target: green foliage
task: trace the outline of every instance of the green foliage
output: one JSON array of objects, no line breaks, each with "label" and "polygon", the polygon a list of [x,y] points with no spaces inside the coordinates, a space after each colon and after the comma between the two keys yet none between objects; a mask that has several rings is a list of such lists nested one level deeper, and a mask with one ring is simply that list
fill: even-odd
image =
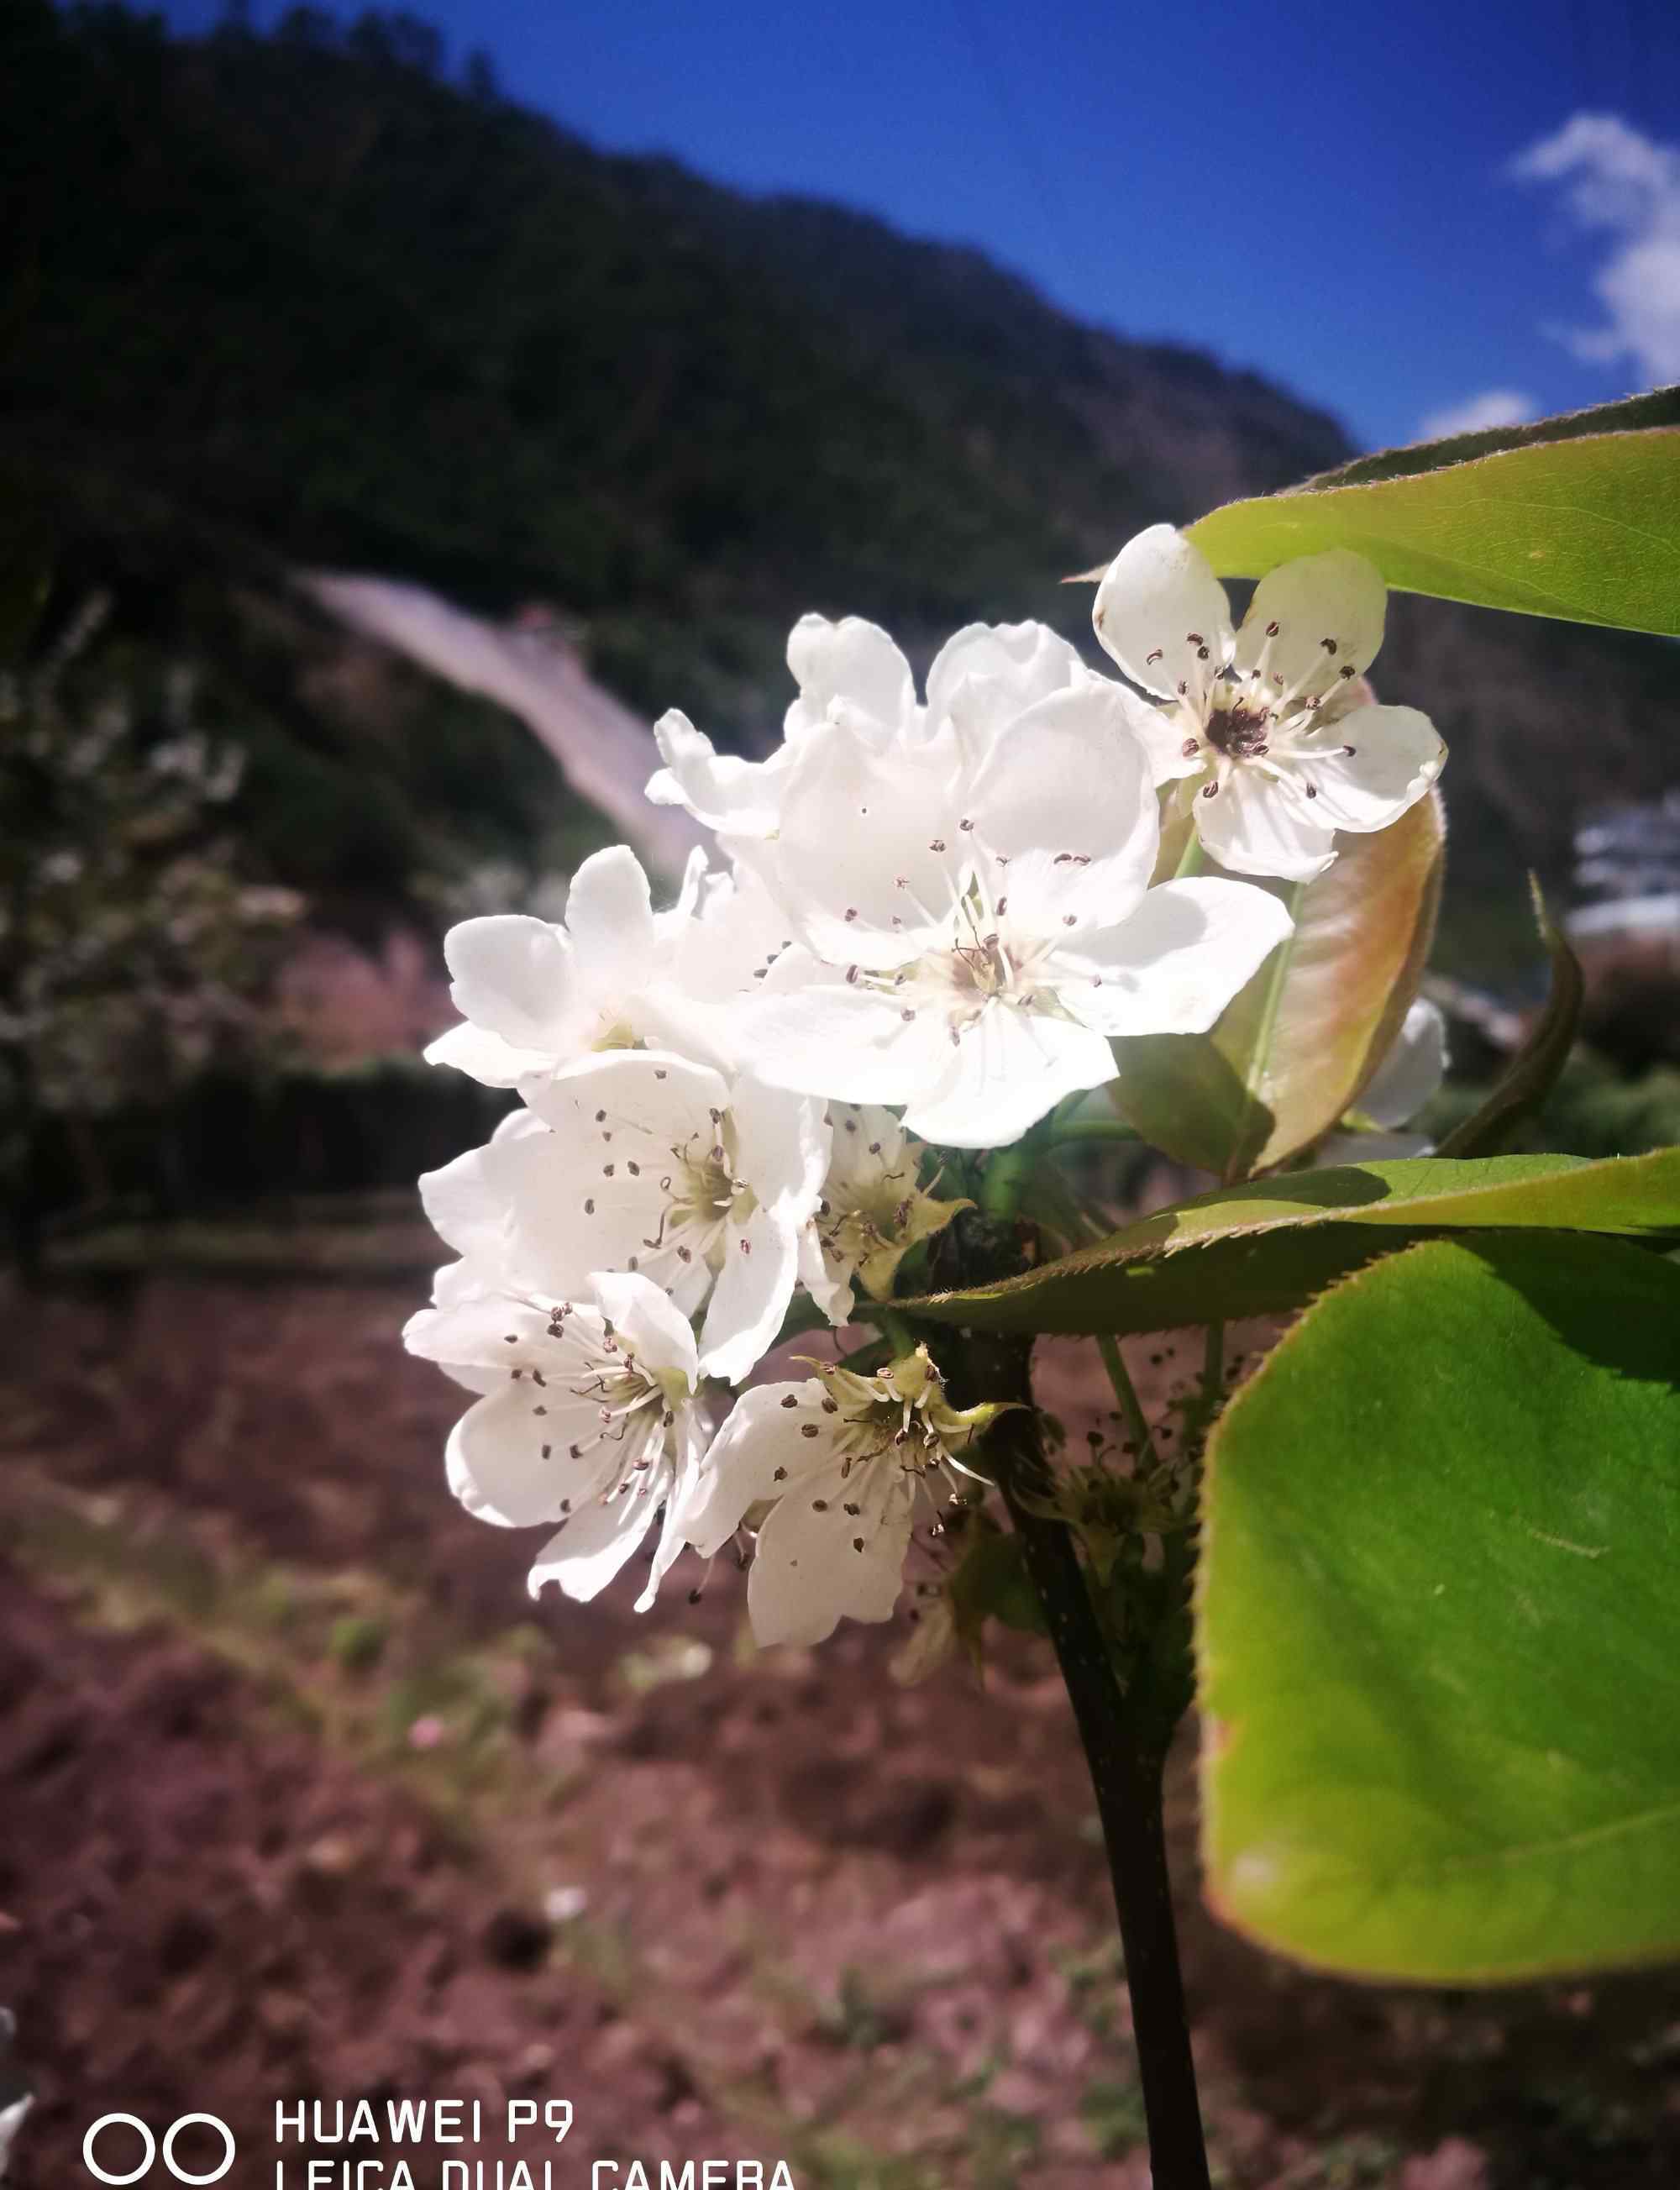
[{"label": "green foliage", "polygon": [[1096,1245],[994,1285],[932,1296],[902,1304],[928,1319],[985,1330],[1093,1334],[1138,1332],[1301,1308],[1328,1283],[1373,1257],[1434,1233],[1492,1228],[1577,1229],[1658,1241],[1680,1236],[1680,1148],[1594,1164],[1564,1155],[1519,1155],[1467,1161],[1423,1157],[1291,1173],[1202,1195],[1127,1226]]},{"label": "green foliage", "polygon": [[1131,2079],[1104,2078],[1091,2082],[1081,2096],[1080,2110],[1098,2156],[1103,2160],[1115,2160],[1146,2143],[1147,2129],[1141,2087]]},{"label": "green foliage", "polygon": [[1229,505],[1199,520],[1190,532],[1220,572],[1257,578],[1284,560],[1337,547],[1370,556],[1392,587],[1493,608],[1641,631],[1680,635],[1680,394],[1670,389],[1632,406],[1615,406],[1514,437],[1515,445],[1467,456],[1461,440],[1399,452],[1312,480],[1303,490]]},{"label": "green foliage", "polygon": [[1578,1052],[1570,1060],[1549,1097],[1533,1132],[1552,1147],[1588,1156],[1634,1154],[1680,1143],[1680,1070],[1660,1068],[1628,1080],[1589,1053]]},{"label": "green foliage", "polygon": [[1359,457],[1306,483],[1312,491],[1416,476],[1486,455],[1603,434],[1680,427],[1680,386],[1671,386],[1570,413],[1560,414],[1524,424],[1480,428],[1435,440]]},{"label": "green foliage", "polygon": [[1205,1849],[1212,1895],[1222,1915],[1280,1950],[1349,1973],[1466,1984],[1653,1960],[1680,1952],[1680,1716],[1675,1708],[1680,1627],[1671,1548],[1680,1531],[1680,1268],[1613,1240],[1507,1235],[1424,1244],[1350,1279],[1314,1308],[1228,1410],[1211,1447],[1198,1642],[1205,1724]]},{"label": "green foliage", "polygon": [[1025,1572],[1019,1536],[1003,1530],[981,1511],[965,1516],[962,1555],[945,1586],[955,1642],[976,1667],[982,1662],[985,1624],[993,1618],[1017,1631],[1044,1633],[1042,1613]]},{"label": "green foliage", "polygon": [[354,1674],[369,1673],[377,1665],[386,1649],[388,1637],[384,1621],[372,1615],[348,1613],[333,1621],[327,1637],[327,1654],[346,1671]]}]

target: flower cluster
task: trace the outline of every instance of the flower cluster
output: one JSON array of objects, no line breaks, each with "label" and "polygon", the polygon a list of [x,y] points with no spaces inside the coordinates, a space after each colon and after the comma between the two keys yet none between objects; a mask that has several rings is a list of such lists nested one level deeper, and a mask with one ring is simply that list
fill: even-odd
[{"label": "flower cluster", "polygon": [[[748,1605],[760,1640],[816,1641],[841,1619],[890,1616],[918,1510],[946,1497],[995,1408],[955,1410],[922,1348],[860,1372],[831,1365],[730,1399],[789,1328],[844,1325],[892,1292],[901,1262],[957,1216],[976,1151],[999,1149],[1115,1077],[1115,1037],[1206,1031],[1291,929],[1283,899],[1233,873],[1305,876],[1327,862],[1335,827],[1375,828],[1427,788],[1440,748],[1421,716],[1349,701],[1381,633],[1382,583],[1353,557],[1314,558],[1263,581],[1240,635],[1195,550],[1162,527],[1125,549],[1098,593],[1098,635],[1155,701],[1092,670],[1043,626],[968,627],[934,659],[922,697],[899,648],[871,623],[803,618],[787,649],[797,690],[778,749],[756,763],[722,754],[680,713],[661,720],[652,800],[685,807],[716,835],[717,859],[695,855],[674,905],[659,912],[633,854],[614,847],[579,868],[562,924],[514,916],[468,920],[445,943],[460,1021],[428,1053],[521,1099],[491,1140],[421,1182],[428,1216],[456,1255],[406,1339],[478,1396],[449,1441],[451,1487],[485,1520],[553,1528],[531,1578],[588,1598],[658,1529],[642,1604],[685,1545],[707,1559],[733,1539],[755,1548]],[[1186,793],[1223,873],[1163,872],[1163,820]]]}]

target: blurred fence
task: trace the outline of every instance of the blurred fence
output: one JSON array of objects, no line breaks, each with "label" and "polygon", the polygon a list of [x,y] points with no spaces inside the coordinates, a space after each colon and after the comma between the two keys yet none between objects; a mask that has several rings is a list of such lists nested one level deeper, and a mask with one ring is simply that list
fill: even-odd
[{"label": "blurred fence", "polygon": [[162,1217],[204,1213],[267,1197],[411,1188],[419,1172],[440,1166],[487,1135],[513,1099],[450,1071],[436,1070],[411,1058],[394,1057],[334,1071],[296,1067],[256,1077],[207,1070],[164,1104],[131,1104],[102,1115],[52,1118],[43,1126],[27,1189],[35,1221],[51,1234],[122,1211]]}]

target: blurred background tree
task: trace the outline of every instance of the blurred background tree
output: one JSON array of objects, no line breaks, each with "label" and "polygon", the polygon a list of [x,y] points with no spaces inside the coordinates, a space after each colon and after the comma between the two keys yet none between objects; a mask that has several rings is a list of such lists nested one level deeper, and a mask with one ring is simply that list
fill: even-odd
[{"label": "blurred background tree", "polygon": [[149,1109],[156,1122],[158,1200],[172,1201],[170,1108],[190,1081],[215,1064],[254,1072],[275,1058],[284,1035],[262,1007],[283,939],[304,907],[298,893],[260,880],[226,816],[245,769],[242,751],[206,725],[199,674],[190,666],[99,646],[111,602],[91,594],[37,661],[13,668],[0,682],[0,1166],[15,1214],[17,1253],[27,1272],[38,1262],[41,1198],[36,1189],[46,1121],[65,1121],[82,1166],[84,1198],[104,1198],[98,1140],[77,1126],[132,1105]]}]

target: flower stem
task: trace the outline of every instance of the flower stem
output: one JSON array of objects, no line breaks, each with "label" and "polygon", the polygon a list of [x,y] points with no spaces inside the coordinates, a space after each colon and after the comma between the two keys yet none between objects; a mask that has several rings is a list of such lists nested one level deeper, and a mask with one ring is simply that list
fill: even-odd
[{"label": "flower stem", "polygon": [[1071,1702],[1103,1829],[1122,1944],[1150,2154],[1151,2178],[1158,2190],[1207,2190],[1209,2177],[1177,1942],[1162,1809],[1163,1746],[1145,1739],[1119,1690],[1071,1534],[1064,1523],[1035,1512],[1022,1497],[1044,1478],[1035,1418],[1025,1411],[1001,1418],[990,1443],[1001,1484]]},{"label": "flower stem", "polygon": [[1097,1344],[1116,1398],[1129,1437],[1135,1442],[1139,1457],[1153,1467],[1156,1458],[1149,1425],[1116,1338],[1109,1333],[1098,1336]]},{"label": "flower stem", "polygon": [[[1161,1809],[1165,1752],[1189,1686],[1174,1694],[1171,1680],[1123,1695],[1072,1531],[1045,1510],[1051,1481],[1030,1384],[1031,1338],[976,1332],[951,1349],[952,1396],[963,1404],[982,1399],[1018,1403],[995,1423],[985,1448],[1020,1543],[1026,1574],[1039,1602],[1073,1709],[1101,1821],[1121,1934],[1155,2190],[1209,2190],[1209,2177],[1178,1956]],[[960,1283],[980,1284],[1013,1274],[1027,1259],[1014,1228],[977,1214],[965,1228]]]},{"label": "flower stem", "polygon": [[1192,821],[1187,843],[1175,869],[1172,880],[1193,878],[1200,872],[1204,863],[1204,850],[1200,837]]},{"label": "flower stem", "polygon": [[1224,1325],[1223,1320],[1212,1320],[1206,1326],[1205,1340],[1200,1417],[1199,1427],[1205,1431],[1211,1424],[1222,1400],[1224,1368]]},{"label": "flower stem", "polygon": [[878,1313],[877,1319],[893,1358],[903,1358],[914,1353],[918,1341],[907,1319],[884,1306]]},{"label": "flower stem", "polygon": [[1047,1137],[1046,1144],[1050,1149],[1087,1143],[1139,1143],[1141,1137],[1136,1130],[1117,1119],[1092,1117],[1083,1119],[1075,1118],[1053,1126]]},{"label": "flower stem", "polygon": [[1005,1222],[1013,1217],[1029,1172],[1039,1152],[1036,1140],[1030,1136],[994,1152],[987,1161],[980,1187],[979,1201],[982,1211],[990,1217]]}]

